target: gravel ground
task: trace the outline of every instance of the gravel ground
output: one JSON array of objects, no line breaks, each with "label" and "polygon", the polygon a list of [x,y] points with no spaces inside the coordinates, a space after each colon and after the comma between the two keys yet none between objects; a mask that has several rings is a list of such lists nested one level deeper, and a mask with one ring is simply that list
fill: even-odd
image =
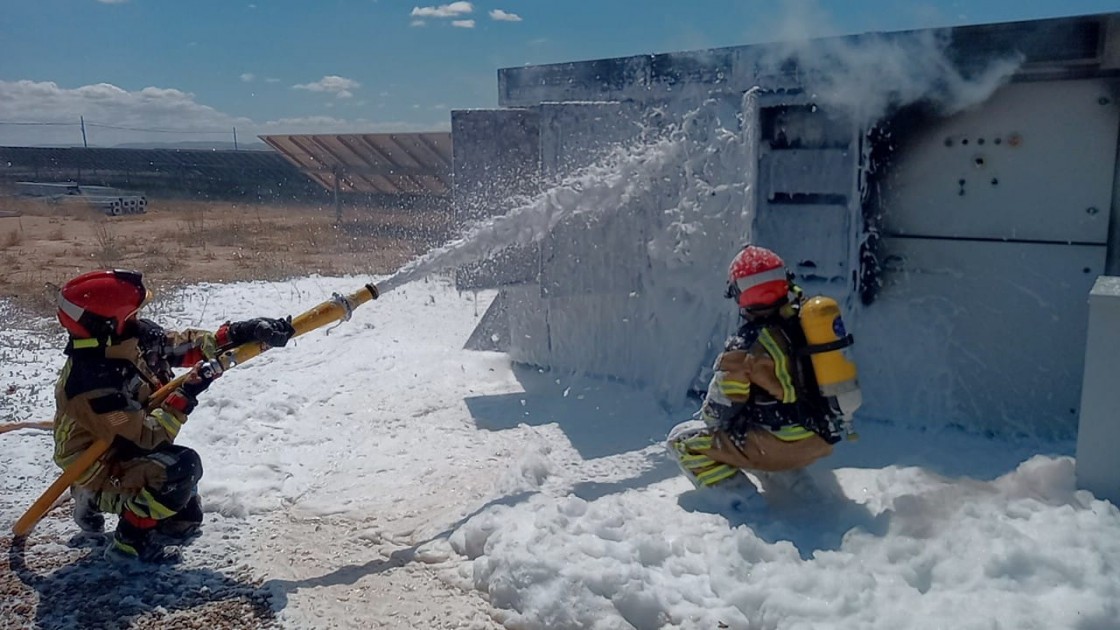
[{"label": "gravel ground", "polygon": [[[212,533],[199,539],[217,539],[185,549],[183,562],[171,566],[117,565],[102,558],[106,537],[74,537],[77,528],[70,522],[69,504],[54,511],[27,539],[14,541],[11,536],[0,537],[0,546],[9,560],[0,567],[0,627],[58,629],[110,628],[227,629],[278,627],[270,595],[244,565],[238,566],[229,558],[238,552],[228,542],[228,534]],[[219,524],[209,530],[223,530]]]}]

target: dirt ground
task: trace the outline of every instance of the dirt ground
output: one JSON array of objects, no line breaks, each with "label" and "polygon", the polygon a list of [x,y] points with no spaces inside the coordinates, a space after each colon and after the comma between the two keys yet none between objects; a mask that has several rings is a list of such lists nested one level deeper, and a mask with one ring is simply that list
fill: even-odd
[{"label": "dirt ground", "polygon": [[18,304],[45,315],[52,311],[48,283],[59,285],[79,273],[100,268],[122,268],[142,271],[149,287],[158,292],[183,284],[248,280],[276,280],[305,275],[386,274],[448,237],[451,217],[445,212],[392,210],[373,208],[345,208],[342,220],[336,222],[333,207],[168,200],[150,199],[146,215],[107,216],[87,207],[8,197],[0,199],[0,297],[14,298]]}]

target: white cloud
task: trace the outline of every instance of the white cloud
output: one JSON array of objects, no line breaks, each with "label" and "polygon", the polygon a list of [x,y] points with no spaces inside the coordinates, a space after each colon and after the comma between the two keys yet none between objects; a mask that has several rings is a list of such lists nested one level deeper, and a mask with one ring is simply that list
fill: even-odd
[{"label": "white cloud", "polygon": [[352,90],[360,87],[360,83],[351,79],[335,75],[327,75],[318,81],[310,83],[293,85],[293,88],[317,92],[332,93],[338,98],[349,98],[353,96]]},{"label": "white cloud", "polygon": [[128,2],[130,0],[96,0],[100,3],[107,4],[123,4]]},{"label": "white cloud", "polygon": [[507,12],[501,9],[494,9],[489,12],[489,15],[492,20],[499,21],[518,22],[523,21],[521,17],[515,13]]},{"label": "white cloud", "polygon": [[474,12],[472,3],[463,1],[458,1],[445,5],[422,7],[414,7],[410,14],[413,17],[425,17],[448,18],[456,17]]},{"label": "white cloud", "polygon": [[475,27],[475,20],[457,20],[451,22],[453,27],[470,29]]},{"label": "white cloud", "polygon": [[[130,141],[148,141],[163,140],[178,133],[178,140],[223,139],[225,131],[211,136],[201,132],[216,132],[249,123],[248,119],[233,117],[196,102],[193,95],[176,89],[148,87],[138,91],[127,91],[106,82],[73,88],[61,88],[55,82],[13,81],[0,81],[0,120],[61,123],[68,126],[0,126],[0,144],[12,145],[81,144],[81,134],[77,124],[80,117],[85,117],[89,142],[103,147]],[[143,133],[107,127],[101,125],[138,129],[157,129],[162,131]]]},{"label": "white cloud", "polygon": [[240,75],[240,80],[243,82],[253,82],[256,78],[253,73],[244,73]]},{"label": "white cloud", "polygon": [[280,79],[270,77],[263,80],[267,83],[276,83],[280,82]]},{"label": "white cloud", "polygon": [[170,88],[149,87],[136,91],[127,91],[106,82],[73,88],[63,88],[53,82],[17,81],[0,81],[0,120],[21,122],[54,123],[50,125],[0,125],[0,146],[81,146],[82,140],[79,119],[84,116],[90,146],[109,146],[133,142],[230,141],[235,126],[240,140],[266,134],[361,133],[448,130],[448,121],[438,117],[430,123],[372,121],[363,118],[349,119],[321,116],[290,118],[260,122],[244,117],[233,116],[196,101],[193,94]]},{"label": "white cloud", "polygon": [[413,27],[422,27],[426,26],[426,22],[424,20],[416,19],[411,21],[410,26]]}]

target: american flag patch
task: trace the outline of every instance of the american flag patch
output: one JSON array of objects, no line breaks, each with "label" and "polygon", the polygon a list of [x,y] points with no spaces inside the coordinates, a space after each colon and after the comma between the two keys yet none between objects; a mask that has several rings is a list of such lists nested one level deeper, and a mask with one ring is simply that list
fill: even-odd
[{"label": "american flag patch", "polygon": [[106,414],[105,418],[111,426],[119,426],[125,424],[129,421],[129,417],[126,413],[119,411]]}]

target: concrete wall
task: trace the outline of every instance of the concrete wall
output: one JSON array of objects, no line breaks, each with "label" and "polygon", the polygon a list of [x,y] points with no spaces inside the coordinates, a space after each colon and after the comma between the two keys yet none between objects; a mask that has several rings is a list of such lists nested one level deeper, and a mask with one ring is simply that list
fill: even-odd
[{"label": "concrete wall", "polygon": [[1085,365],[1077,446],[1077,477],[1079,486],[1092,492],[1098,497],[1120,505],[1120,458],[1117,451],[1120,440],[1120,388],[1117,381],[1117,359],[1120,355],[1120,277],[1101,277],[1096,280],[1089,298],[1088,332],[1085,356]]},{"label": "concrete wall", "polygon": [[[1077,428],[1087,316],[1084,293],[1116,255],[1117,173],[1120,85],[1115,75],[1120,17],[1113,15],[958,29],[811,42],[807,48],[749,47],[503,70],[499,74],[500,103],[537,115],[541,186],[544,191],[621,146],[637,157],[666,132],[673,140],[638,174],[655,182],[625,194],[604,184],[611,165],[604,162],[598,178],[581,180],[582,202],[604,207],[557,225],[533,253],[534,270],[506,283],[494,275],[489,286],[505,286],[513,359],[557,369],[604,374],[651,386],[668,404],[679,403],[686,389],[701,384],[720,340],[733,324],[733,306],[718,299],[728,260],[746,238],[782,253],[806,290],[838,298],[854,336],[865,401],[859,415],[921,426],[956,425],[990,433],[1070,437]],[[874,133],[915,110],[923,114],[899,137]],[[455,149],[473,157],[493,150],[456,137]],[[751,86],[761,86],[748,107],[739,101]],[[874,60],[871,68],[851,66],[852,59]]]}]

